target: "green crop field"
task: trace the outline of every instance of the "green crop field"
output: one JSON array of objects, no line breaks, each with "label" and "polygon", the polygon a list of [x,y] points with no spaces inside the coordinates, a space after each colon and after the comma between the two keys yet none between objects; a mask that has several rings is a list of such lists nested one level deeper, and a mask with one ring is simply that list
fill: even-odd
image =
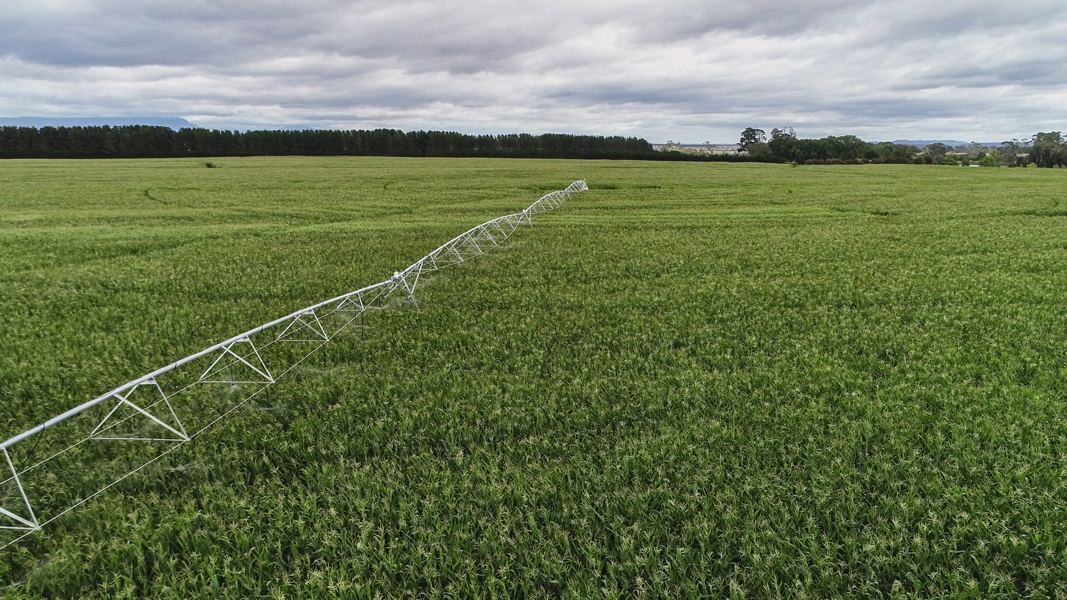
[{"label": "green crop field", "polygon": [[[696,597],[1067,598],[1067,171],[903,166],[799,167],[782,165],[378,158],[223,158],[211,169],[196,161],[0,161],[0,440],[146,372],[303,306],[382,280],[473,225],[524,208],[545,193],[584,178],[591,188],[480,259],[435,273],[417,292],[418,303],[373,314],[204,434],[0,553],[0,596],[57,598]],[[23,462],[64,441],[57,430],[12,455]],[[40,506],[78,499],[68,498],[41,493]],[[0,506],[13,502],[11,485],[0,490]],[[59,480],[33,486],[60,495]],[[167,443],[134,442],[155,453]]]}]

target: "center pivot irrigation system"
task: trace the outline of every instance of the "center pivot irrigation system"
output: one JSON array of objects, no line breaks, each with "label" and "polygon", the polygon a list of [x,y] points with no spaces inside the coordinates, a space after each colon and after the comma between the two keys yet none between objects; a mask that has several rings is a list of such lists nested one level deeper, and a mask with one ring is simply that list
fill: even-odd
[{"label": "center pivot irrigation system", "polygon": [[[384,309],[392,304],[389,300],[414,301],[414,293],[421,275],[477,257],[506,240],[521,224],[532,225],[532,216],[558,208],[572,193],[589,190],[580,179],[563,190],[547,194],[521,212],[498,217],[462,233],[387,280],[323,301],[252,329],[133,380],[0,443],[3,459],[0,470],[0,525],[0,549],[17,542],[185,444],[263,391],[332,339],[369,311]],[[146,460],[145,445],[128,442],[155,442],[156,454]],[[67,446],[64,441],[79,440]]]}]

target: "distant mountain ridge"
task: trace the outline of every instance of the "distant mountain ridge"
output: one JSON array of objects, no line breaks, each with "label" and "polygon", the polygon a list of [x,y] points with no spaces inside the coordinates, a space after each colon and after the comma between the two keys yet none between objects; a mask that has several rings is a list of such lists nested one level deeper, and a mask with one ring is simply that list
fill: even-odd
[{"label": "distant mountain ridge", "polygon": [[117,126],[140,125],[169,127],[174,130],[198,127],[185,119],[178,117],[89,117],[85,118],[77,117],[73,118],[61,117],[0,117],[0,126],[33,127],[37,128],[46,127],[70,127]]}]

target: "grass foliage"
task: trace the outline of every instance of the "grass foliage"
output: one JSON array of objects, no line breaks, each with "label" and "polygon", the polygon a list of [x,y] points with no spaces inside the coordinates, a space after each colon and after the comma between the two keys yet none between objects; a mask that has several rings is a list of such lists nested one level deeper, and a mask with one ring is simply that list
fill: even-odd
[{"label": "grass foliage", "polygon": [[195,160],[0,163],[0,432],[4,438],[133,377],[296,308],[380,280],[476,223],[524,207],[545,192],[586,177],[592,189],[482,259],[436,274],[419,293],[420,306],[373,314],[360,332],[332,343],[210,432],[0,555],[0,593],[12,597],[321,598],[426,597],[1064,597],[1067,593],[1066,227],[1062,171],[890,166],[791,168],[781,165],[347,158],[230,158],[217,170]]}]

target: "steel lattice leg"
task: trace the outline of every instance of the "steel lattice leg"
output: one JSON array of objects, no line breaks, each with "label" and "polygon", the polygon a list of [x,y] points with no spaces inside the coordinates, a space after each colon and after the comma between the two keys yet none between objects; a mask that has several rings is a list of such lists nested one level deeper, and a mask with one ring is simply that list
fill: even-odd
[{"label": "steel lattice leg", "polygon": [[40,529],[37,519],[20,480],[6,448],[3,448],[4,457],[12,475],[11,479],[13,480],[28,513],[28,518],[21,517],[15,513],[0,507],[0,514],[20,524],[20,526],[12,526],[0,525],[0,529],[15,530],[34,531]]}]

